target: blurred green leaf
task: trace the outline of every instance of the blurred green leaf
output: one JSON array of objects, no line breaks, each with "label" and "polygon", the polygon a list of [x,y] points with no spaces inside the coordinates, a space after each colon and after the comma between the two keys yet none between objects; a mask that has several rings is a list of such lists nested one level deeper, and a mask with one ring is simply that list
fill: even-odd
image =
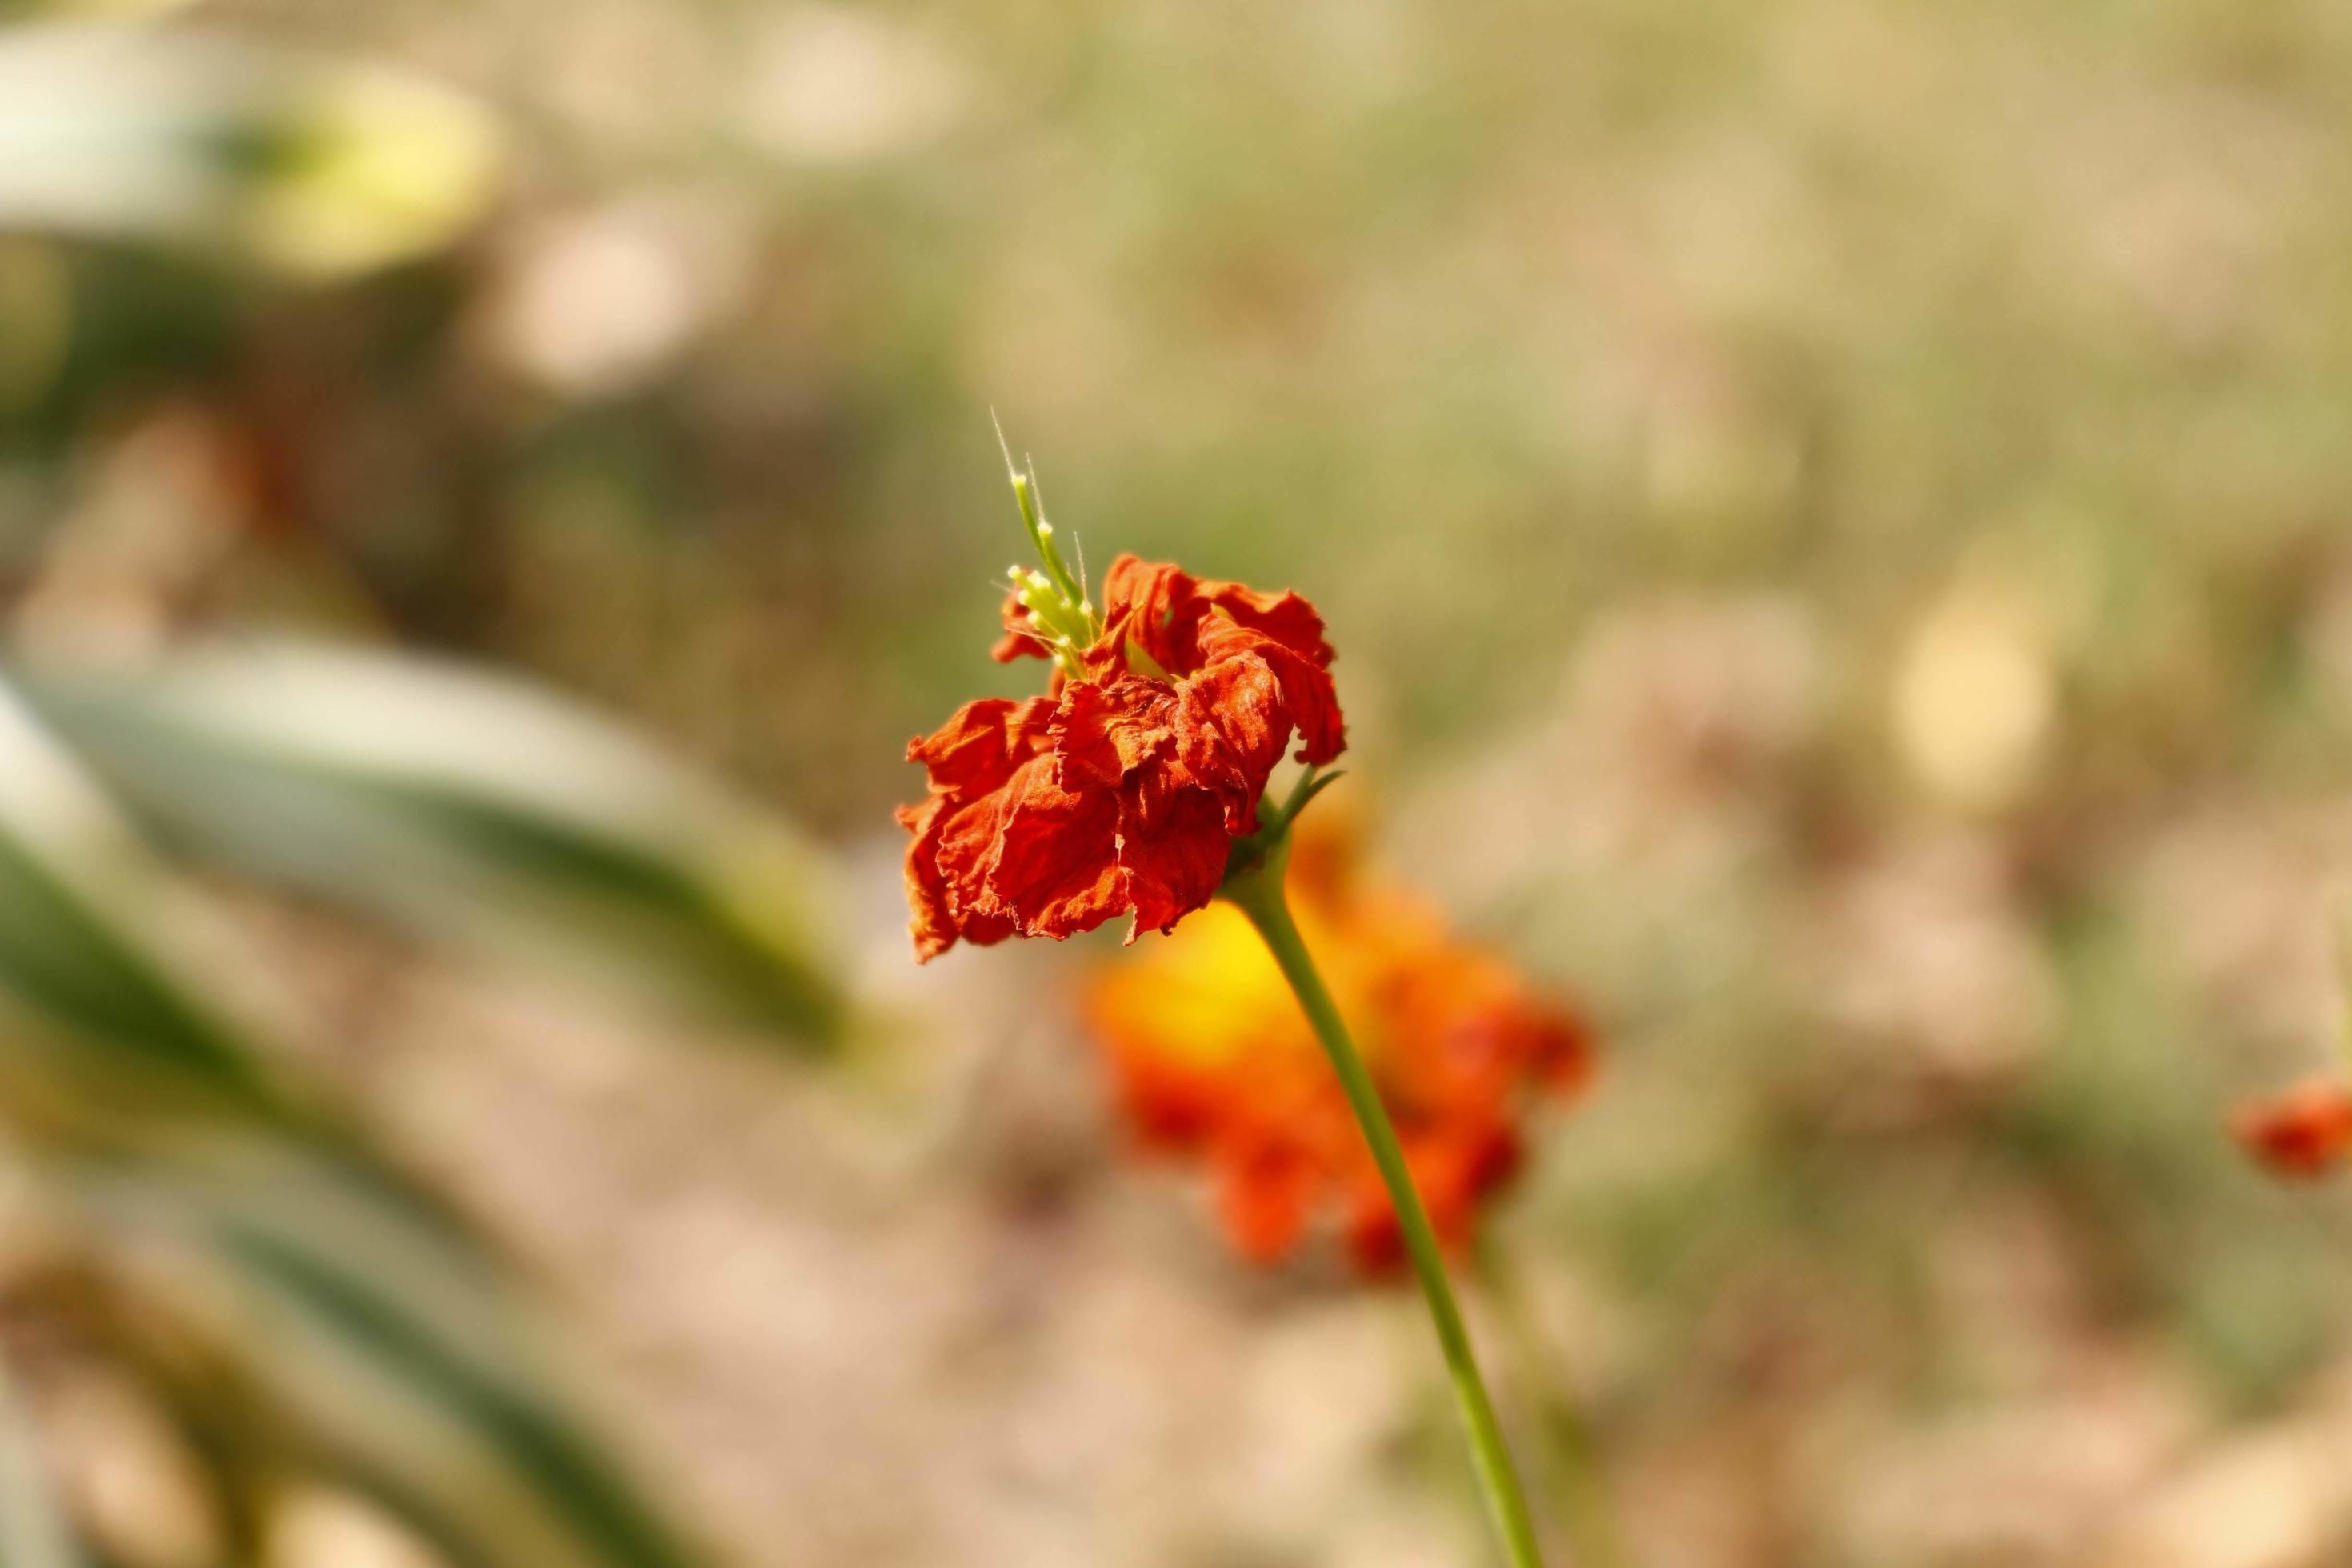
[{"label": "blurred green leaf", "polygon": [[194,654],[134,677],[28,677],[29,700],[136,807],[191,848],[404,924],[425,937],[569,966],[596,978],[818,1044],[836,1035],[842,1008],[819,919],[827,899],[821,857],[795,835],[615,727],[515,682],[402,657],[282,647]]},{"label": "blurred green leaf", "polygon": [[11,1037],[89,1091],[87,1110],[100,1120],[155,1101],[287,1121],[305,1120],[269,1067],[269,1058],[169,956],[154,928],[173,892],[170,879],[83,774],[9,693],[0,692],[0,1008],[16,1013]]},{"label": "blurred green leaf", "polygon": [[105,237],[134,237],[220,247],[310,277],[341,277],[429,253],[449,242],[485,210],[497,183],[500,139],[484,110],[466,99],[412,77],[189,31],[90,22],[53,22],[0,29],[0,225]]},{"label": "blurred green leaf", "polygon": [[35,1436],[16,1399],[6,1365],[0,1361],[0,1568],[79,1568],[84,1559],[76,1548]]},{"label": "blurred green leaf", "polygon": [[466,1563],[494,1568],[679,1568],[698,1560],[556,1394],[529,1322],[511,1310],[487,1255],[470,1237],[327,1160],[248,1141],[169,1163],[87,1168],[67,1177],[94,1225],[138,1270],[142,1294],[193,1321],[245,1390],[236,1398],[213,1386],[196,1395],[214,1425],[247,1428],[228,1440],[248,1458],[289,1451],[328,1465]]},{"label": "blurred green leaf", "polygon": [[[697,1560],[556,1394],[505,1299],[494,1256],[448,1208],[372,1153],[365,1140],[283,1087],[268,1050],[172,961],[153,923],[187,896],[16,691],[0,689],[0,997],[65,1073],[16,1074],[0,1111],[23,1127],[142,1295],[196,1322],[234,1384],[180,1390],[225,1448],[255,1472],[320,1458],[467,1563],[509,1568],[673,1568]],[[813,1038],[829,1034],[835,1001],[792,909],[815,868],[792,836],[609,729],[525,690],[473,676],[362,656],[283,651],[209,657],[127,680],[32,680],[26,688],[158,817],[198,845],[446,937],[483,939],[630,972]],[[160,1096],[182,1112],[169,1143],[136,1139],[135,1105]]]}]

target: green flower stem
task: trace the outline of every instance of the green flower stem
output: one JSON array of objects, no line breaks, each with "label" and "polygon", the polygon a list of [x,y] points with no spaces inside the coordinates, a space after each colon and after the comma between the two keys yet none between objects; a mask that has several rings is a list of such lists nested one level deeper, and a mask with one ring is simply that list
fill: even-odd
[{"label": "green flower stem", "polygon": [[1398,1215],[1411,1264],[1426,1300],[1488,1509],[1511,1568],[1543,1568],[1532,1520],[1451,1287],[1437,1238],[1413,1183],[1391,1120],[1370,1074],[1300,936],[1283,893],[1289,839],[1285,832],[1254,862],[1230,871],[1221,893],[1248,917],[1266,944],[1318,1037],[1360,1124]]}]

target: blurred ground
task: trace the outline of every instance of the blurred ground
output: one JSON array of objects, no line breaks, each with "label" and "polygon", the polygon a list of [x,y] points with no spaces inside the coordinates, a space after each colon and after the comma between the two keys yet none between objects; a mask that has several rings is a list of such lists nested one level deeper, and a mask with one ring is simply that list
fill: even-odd
[{"label": "blurred ground", "polygon": [[[2352,817],[2352,12],[2320,0],[2161,0],[2074,6],[1623,0],[1457,11],[1423,4],[844,5],[414,1],[397,5],[194,5],[173,19],[415,68],[479,96],[503,125],[513,178],[488,219],[436,257],[333,283],[151,246],[0,237],[0,562],[22,645],[144,649],[216,631],[298,628],[488,658],[625,712],[822,832],[854,866],[858,974],[892,1020],[875,1058],[840,1075],[669,1051],[652,1026],[454,973],[302,911],[239,895],[290,1016],[400,1145],[451,1181],[551,1286],[624,1434],[746,1564],[1412,1564],[1472,1561],[1476,1526],[1414,1304],[1318,1259],[1264,1279],[1230,1261],[1181,1175],[1125,1159],[1066,984],[1111,943],[906,962],[888,806],[918,788],[900,748],[965,696],[1028,680],[986,662],[998,576],[1018,544],[987,413],[1036,454],[1052,512],[1101,565],[1121,548],[1314,596],[1331,620],[1357,773],[1380,805],[1384,861],[1602,1021],[1601,1091],[1552,1125],[1493,1239],[1563,1398],[1587,1411],[1635,1563],[2294,1568],[2352,1544],[2352,1363],[2343,1194],[2270,1186],[2226,1142],[2231,1101],[2329,1061],[2340,1007],[2328,950]],[[1523,1344],[1495,1335],[1506,1383],[1539,1385]]]}]

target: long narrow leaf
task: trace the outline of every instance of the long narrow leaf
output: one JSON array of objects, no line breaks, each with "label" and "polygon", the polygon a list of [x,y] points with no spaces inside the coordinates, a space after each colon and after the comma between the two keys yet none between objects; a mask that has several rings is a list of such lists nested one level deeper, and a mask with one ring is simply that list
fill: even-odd
[{"label": "long narrow leaf", "polygon": [[410,1521],[459,1561],[492,1568],[684,1568],[698,1559],[555,1392],[524,1320],[511,1310],[484,1257],[468,1242],[310,1156],[247,1147],[233,1161],[86,1177],[79,1184],[100,1226],[146,1256],[161,1242],[177,1248],[175,1267],[148,1282],[164,1295],[185,1284],[184,1301],[215,1317],[217,1346],[251,1390],[243,1404],[254,1418],[285,1423],[288,1446],[318,1458]]},{"label": "long narrow leaf", "polygon": [[349,274],[425,253],[446,245],[483,211],[496,184],[499,140],[487,113],[467,100],[405,75],[341,64],[201,32],[87,22],[52,22],[0,29],[0,226],[190,244],[254,257],[309,275]]},{"label": "long narrow leaf", "polygon": [[112,812],[108,803],[8,692],[0,689],[0,1013],[14,1013],[11,1044],[46,1043],[50,1058],[102,1104],[138,1105],[161,1099],[284,1118],[291,1109],[261,1049],[168,953],[154,920],[173,891],[169,875]]},{"label": "long narrow leaf", "polygon": [[815,910],[824,903],[821,858],[794,835],[615,727],[520,684],[444,665],[365,653],[278,647],[190,655],[142,676],[106,679],[26,676],[29,699],[139,809],[190,848],[402,923],[427,937],[547,961],[817,1044],[835,1036],[842,1009]]}]

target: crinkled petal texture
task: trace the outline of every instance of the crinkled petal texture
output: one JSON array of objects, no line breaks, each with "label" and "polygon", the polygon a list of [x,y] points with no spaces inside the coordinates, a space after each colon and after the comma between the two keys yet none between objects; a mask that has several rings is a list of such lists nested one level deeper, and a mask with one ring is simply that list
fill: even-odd
[{"label": "crinkled petal texture", "polygon": [[[1239,912],[1221,906],[1196,918],[1149,957],[1106,968],[1089,991],[1089,1021],[1107,1052],[1129,1121],[1143,1147],[1198,1161],[1209,1173],[1223,1224],[1237,1251],[1256,1262],[1279,1260],[1320,1229],[1336,1236],[1360,1268],[1373,1275],[1394,1272],[1405,1260],[1396,1215],[1328,1062],[1262,942]],[[1421,902],[1391,889],[1360,887],[1323,825],[1345,818],[1319,803],[1295,831],[1289,892],[1299,924],[1362,1047],[1397,1129],[1409,1167],[1442,1240],[1466,1244],[1484,1207],[1520,1164],[1523,1119],[1538,1098],[1573,1096],[1591,1075],[1591,1037],[1575,1016],[1536,996],[1507,963],[1459,942]]]},{"label": "crinkled petal texture", "polygon": [[1036,628],[1032,612],[1021,602],[1018,591],[1006,594],[1000,611],[1001,636],[991,650],[991,657],[995,662],[1010,664],[1023,658],[1052,658],[1051,646],[1043,633]]},{"label": "crinkled petal texture", "polygon": [[[1221,882],[1232,838],[1255,830],[1257,801],[1295,733],[1302,761],[1328,763],[1344,747],[1344,727],[1328,668],[1333,655],[1314,608],[1296,594],[1264,595],[1122,555],[1106,580],[1105,635],[1085,656],[1083,679],[1056,677],[1050,695],[1023,702],[991,698],[965,705],[937,732],[911,742],[907,755],[929,773],[928,798],[898,813],[911,835],[906,869],[917,957],[927,961],[961,940],[985,945],[1013,935],[1066,937],[1129,913],[1130,941],[1144,929],[1164,930],[1209,901]],[[1007,661],[1044,650],[1017,599],[1007,599],[995,658]]]},{"label": "crinkled petal texture", "polygon": [[2333,1079],[2313,1079],[2273,1098],[2242,1106],[2233,1121],[2233,1132],[2249,1152],[2276,1174],[2307,1179],[2325,1174],[2352,1153],[2352,1091]]},{"label": "crinkled petal texture", "polygon": [[[1015,785],[1044,755],[1055,702],[1043,698],[1017,703],[1005,699],[985,699],[964,705],[939,731],[909,744],[908,758],[926,766],[931,786],[924,802],[898,809],[898,820],[913,836],[905,862],[917,957],[927,960],[961,939],[986,946],[1013,933],[1013,923],[1002,913],[984,911],[973,897],[982,889],[967,853],[981,826],[1000,820],[1007,801],[1020,794]],[[947,848],[951,837],[961,849],[952,860]]]},{"label": "crinkled petal texture", "polygon": [[1345,749],[1344,724],[1328,669],[1333,656],[1321,618],[1308,601],[1295,593],[1262,594],[1237,584],[1194,578],[1175,566],[1123,555],[1115,560],[1105,581],[1105,636],[1089,655],[1090,664],[1125,661],[1130,643],[1162,669],[1180,676],[1212,670],[1233,660],[1248,659],[1272,678],[1270,718],[1296,730],[1300,741],[1299,760],[1315,765],[1328,763]]}]

